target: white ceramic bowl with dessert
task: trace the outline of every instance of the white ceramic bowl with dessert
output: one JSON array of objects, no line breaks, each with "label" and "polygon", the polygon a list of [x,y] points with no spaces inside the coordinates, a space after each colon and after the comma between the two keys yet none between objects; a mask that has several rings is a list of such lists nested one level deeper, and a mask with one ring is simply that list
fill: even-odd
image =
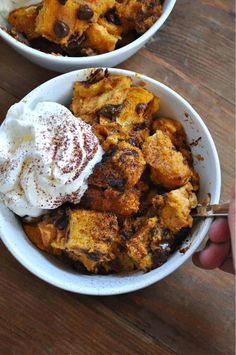
[{"label": "white ceramic bowl with dessert", "polygon": [[[191,234],[182,246],[185,252],[176,250],[163,265],[148,272],[135,271],[128,273],[101,275],[83,274],[74,271],[53,256],[48,255],[36,248],[29,240],[23,230],[18,218],[4,205],[0,203],[0,234],[3,242],[15,258],[26,268],[41,279],[57,287],[74,292],[91,295],[112,295],[121,294],[141,289],[159,281],[180,267],[199,248],[207,233],[211,223],[211,219],[200,219],[192,227]],[[135,85],[141,83],[145,88],[160,98],[159,117],[172,117],[183,125],[189,142],[196,142],[190,146],[194,160],[194,167],[200,177],[200,189],[198,193],[198,201],[204,200],[207,196],[211,195],[211,203],[218,203],[220,198],[221,180],[220,165],[214,142],[204,122],[187,101],[174,91],[163,84],[143,75],[121,69],[109,69],[109,73],[117,75],[125,75],[131,77]],[[84,69],[59,76],[41,85],[26,96],[21,102],[31,106],[40,101],[49,101],[67,105],[71,102],[73,82],[86,80],[92,69]]]},{"label": "white ceramic bowl with dessert", "polygon": [[113,67],[126,60],[139,50],[160,28],[168,18],[175,4],[176,0],[165,0],[162,14],[154,24],[144,33],[134,40],[120,48],[103,54],[92,55],[85,57],[72,57],[49,54],[39,50],[37,50],[17,40],[6,31],[9,27],[7,20],[8,13],[5,9],[9,8],[9,3],[13,3],[11,9],[26,5],[36,4],[40,2],[36,0],[30,1],[20,1],[4,0],[0,5],[0,37],[18,52],[32,62],[48,69],[64,73],[82,68],[97,67],[101,67],[105,66],[109,67]]}]

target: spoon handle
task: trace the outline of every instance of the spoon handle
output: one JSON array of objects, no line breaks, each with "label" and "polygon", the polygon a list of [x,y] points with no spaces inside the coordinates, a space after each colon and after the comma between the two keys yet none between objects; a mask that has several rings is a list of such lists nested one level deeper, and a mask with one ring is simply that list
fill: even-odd
[{"label": "spoon handle", "polygon": [[210,218],[221,217],[228,217],[229,203],[225,203],[223,204],[208,205],[206,206],[198,205],[192,214],[192,217],[206,217]]}]

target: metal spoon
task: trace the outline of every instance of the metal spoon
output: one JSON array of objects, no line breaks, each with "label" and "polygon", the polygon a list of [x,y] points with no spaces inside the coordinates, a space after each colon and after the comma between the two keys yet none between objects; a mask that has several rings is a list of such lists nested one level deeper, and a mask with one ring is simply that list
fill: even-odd
[{"label": "metal spoon", "polygon": [[206,205],[207,206],[199,205],[194,209],[192,213],[191,212],[192,217],[206,217],[210,218],[221,217],[227,217],[228,215],[229,207],[229,203],[223,203],[225,204]]}]

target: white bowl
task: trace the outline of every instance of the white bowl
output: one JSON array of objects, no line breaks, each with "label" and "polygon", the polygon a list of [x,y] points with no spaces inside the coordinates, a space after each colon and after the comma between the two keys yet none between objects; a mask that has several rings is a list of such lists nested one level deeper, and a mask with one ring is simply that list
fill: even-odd
[{"label": "white bowl", "polygon": [[[137,39],[124,47],[108,53],[89,57],[66,57],[47,54],[21,43],[15,39],[6,32],[0,28],[0,36],[11,46],[18,52],[33,62],[48,69],[64,73],[82,68],[99,67],[114,67],[127,59],[139,50],[155,33],[164,23],[170,14],[175,4],[176,0],[165,0],[163,11],[163,14],[149,30]],[[38,0],[33,1],[27,1],[27,3],[38,3]],[[1,10],[1,3],[0,8]]]},{"label": "white bowl", "polygon": [[[18,220],[13,213],[4,206],[0,204],[0,234],[5,245],[18,261],[34,274],[51,284],[66,290],[89,295],[112,295],[125,293],[143,288],[160,280],[174,271],[184,263],[197,249],[203,241],[211,223],[210,219],[200,221],[193,227],[188,249],[184,255],[177,250],[164,265],[147,273],[135,272],[129,274],[107,275],[83,275],[73,271],[52,257],[38,250],[27,238]],[[203,121],[192,107],[178,94],[163,84],[145,76],[124,70],[116,69],[108,69],[111,73],[131,76],[136,84],[141,80],[146,83],[146,88],[161,98],[160,115],[176,119],[182,123],[186,131],[189,142],[196,140],[201,137],[199,144],[191,148],[194,157],[200,154],[205,160],[195,159],[195,167],[200,176],[201,187],[199,194],[200,201],[210,192],[212,203],[218,203],[220,195],[221,178],[219,161],[215,145],[209,132]],[[31,106],[36,101],[54,101],[66,105],[70,103],[72,95],[72,85],[77,80],[85,80],[90,70],[85,69],[58,76],[35,89],[22,100]]]}]

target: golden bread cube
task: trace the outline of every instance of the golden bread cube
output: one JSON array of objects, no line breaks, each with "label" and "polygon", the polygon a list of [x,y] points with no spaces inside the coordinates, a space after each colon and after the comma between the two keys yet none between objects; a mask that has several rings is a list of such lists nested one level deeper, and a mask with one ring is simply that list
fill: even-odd
[{"label": "golden bread cube", "polygon": [[69,226],[65,251],[72,252],[84,265],[88,271],[97,272],[99,268],[99,265],[103,265],[110,262],[115,259],[116,255],[115,254],[119,240],[119,228],[116,216],[114,214],[81,209],[71,209],[69,212]]},{"label": "golden bread cube", "polygon": [[102,26],[106,29],[108,33],[120,39],[121,38],[120,35],[122,34],[123,30],[122,26],[121,25],[117,25],[113,23],[107,21],[105,17],[100,17],[97,23]]},{"label": "golden bread cube", "polygon": [[139,208],[141,194],[143,190],[140,186],[136,186],[129,190],[120,191],[116,189],[110,187],[106,188],[100,188],[91,185],[87,190],[83,198],[82,203],[87,207],[99,211],[109,211],[121,216],[128,216],[133,214],[137,212]]},{"label": "golden bread cube", "polygon": [[187,143],[187,139],[186,134],[183,127],[181,123],[176,120],[169,118],[157,118],[153,123],[152,127],[155,133],[156,130],[160,130],[167,135],[168,135],[171,140],[172,144],[178,149],[189,162],[192,162],[192,158],[191,151]]},{"label": "golden bread cube", "polygon": [[[60,44],[67,44],[68,41],[72,34],[74,34],[77,22],[77,17],[78,5],[75,1],[71,0],[67,0],[63,6],[58,0],[44,0],[42,6],[41,10],[40,10],[36,20],[36,30],[41,36],[46,38],[50,41]],[[89,25],[84,24],[85,28]],[[85,30],[83,28],[82,32]]]},{"label": "golden bread cube", "polygon": [[139,124],[143,122],[144,122],[144,114],[148,104],[152,101],[153,97],[154,97],[152,93],[140,87],[131,87],[128,92],[128,94],[124,102],[124,105],[121,111],[116,119],[116,122],[120,124],[123,127],[131,128],[135,127],[135,124]]},{"label": "golden bread cube", "polygon": [[29,223],[23,222],[22,224],[24,231],[32,243],[40,249],[46,251],[50,253],[51,251],[50,243],[45,245],[42,239],[41,233],[37,223]]},{"label": "golden bread cube", "polygon": [[192,176],[192,172],[187,162],[184,158],[181,152],[178,152],[175,147],[172,143],[168,135],[159,130],[157,130],[155,134],[147,138],[146,142],[143,144],[142,149],[143,154],[146,161],[151,167],[151,179],[154,184],[161,185],[167,189],[174,189],[180,187],[184,185],[189,181]]},{"label": "golden bread cube", "polygon": [[156,267],[160,266],[167,261],[168,253],[170,252],[170,248],[168,243],[162,243],[162,232],[158,224],[158,217],[148,218],[142,218],[142,217],[135,220],[132,228],[132,232],[128,231],[128,234],[125,234],[126,241],[125,244],[128,254],[131,259],[135,264],[137,268],[144,271],[148,271]]},{"label": "golden bread cube", "polygon": [[86,40],[84,44],[85,49],[87,47],[94,49],[96,53],[100,54],[109,52],[114,50],[117,42],[119,39],[119,37],[109,33],[105,27],[97,23],[92,23],[85,32]]},{"label": "golden bread cube", "polygon": [[111,187],[121,191],[132,188],[139,181],[142,174],[146,165],[143,155],[140,149],[124,141],[118,143],[115,147],[108,151],[104,158],[105,160],[95,166],[95,168],[88,180],[89,185],[93,185],[95,186],[104,188]]},{"label": "golden bread cube", "polygon": [[60,254],[60,250],[56,247],[52,247],[51,243],[57,238],[57,230],[53,224],[49,224],[45,222],[35,223],[29,223],[23,222],[22,224],[25,232],[28,237],[33,244],[40,249],[49,253],[50,254]]},{"label": "golden bread cube", "polygon": [[136,185],[140,178],[145,168],[146,164],[141,150],[138,148],[124,141],[118,143],[114,150],[116,151],[112,154],[111,161],[114,166],[116,170],[118,170],[126,181],[125,186],[126,189],[129,189]]},{"label": "golden bread cube", "polygon": [[162,11],[162,6],[160,0],[155,0],[151,2],[148,0],[125,0],[118,3],[117,6],[117,12],[125,31],[135,30],[139,33],[143,33],[147,31],[156,21],[161,15]]},{"label": "golden bread cube", "polygon": [[153,123],[152,127],[154,131],[160,130],[164,133],[169,136],[173,145],[179,148],[182,147],[186,146],[187,143],[187,139],[186,134],[183,127],[181,123],[176,120],[169,118],[157,118]]},{"label": "golden bread cube", "polygon": [[157,114],[158,111],[160,107],[160,98],[156,96],[154,96],[152,100],[149,103],[146,110],[145,109],[144,118],[145,122],[147,127],[151,128],[153,121],[153,120]]},{"label": "golden bread cube", "polygon": [[[123,94],[123,103],[119,100],[115,101],[113,105],[109,104],[105,104],[101,109],[96,112],[99,121],[93,125],[95,134],[97,135],[105,151],[109,150],[112,146],[117,145],[119,141],[123,140],[132,142],[133,145],[140,147],[146,138],[149,136],[150,132],[145,121],[146,108],[148,108],[148,104],[153,100],[153,95],[145,89],[133,87],[125,91],[126,95],[126,99]],[[149,126],[148,119],[147,122]]]},{"label": "golden bread cube", "polygon": [[104,274],[112,273],[127,272],[131,271],[135,269],[134,263],[127,253],[125,253],[123,249],[119,250],[119,245],[118,247],[115,259],[107,262],[101,262],[94,260],[91,258],[88,259],[84,254],[82,256],[75,253],[74,252],[64,251],[60,257],[61,260],[65,262],[71,266],[76,270],[80,272],[86,272]]},{"label": "golden bread cube", "polygon": [[36,18],[38,14],[40,8],[40,4],[36,4],[38,5],[35,5],[24,7],[14,10],[10,13],[8,17],[8,21],[13,28],[18,32],[25,34],[28,39],[31,39],[39,37],[39,34],[36,29]]},{"label": "golden bread cube", "polygon": [[164,134],[168,135],[171,140],[172,144],[177,148],[177,150],[181,152],[183,156],[188,162],[190,168],[192,172],[191,182],[194,187],[195,192],[199,189],[199,176],[192,166],[193,162],[193,158],[192,155],[191,150],[187,142],[187,137],[183,127],[181,123],[176,120],[169,118],[159,118],[154,121],[152,127],[154,131],[159,130],[161,130]]},{"label": "golden bread cube", "polygon": [[93,131],[99,140],[102,145],[103,148],[106,152],[110,150],[111,148],[119,143],[119,141],[126,140],[130,137],[127,131],[123,129],[120,125],[114,122],[110,122],[109,120],[105,120],[103,117],[98,120],[102,123],[93,123]]},{"label": "golden bread cube", "polygon": [[55,43],[58,43],[66,46],[71,36],[81,36],[86,30],[92,22],[96,22],[101,14],[106,12],[108,9],[112,8],[115,2],[114,0],[103,0],[105,1],[94,0],[89,2],[84,0],[69,0],[61,2],[57,0],[44,0],[36,22],[36,30],[42,36]]},{"label": "golden bread cube", "polygon": [[75,116],[78,116],[87,122],[90,123],[94,122],[96,117],[96,112],[105,106],[110,105],[117,105],[122,104],[128,94],[128,90],[131,85],[131,78],[126,76],[111,75],[105,76],[102,79],[95,82],[90,83],[89,81],[81,82],[75,82],[73,89],[73,96],[71,108]]},{"label": "golden bread cube", "polygon": [[156,209],[159,219],[159,223],[161,227],[168,229],[175,234],[184,228],[191,228],[193,220],[191,216],[191,210],[197,206],[197,199],[196,195],[193,190],[191,183],[187,183],[187,184],[180,188],[166,193],[163,195],[157,195],[153,197],[152,202]]}]

